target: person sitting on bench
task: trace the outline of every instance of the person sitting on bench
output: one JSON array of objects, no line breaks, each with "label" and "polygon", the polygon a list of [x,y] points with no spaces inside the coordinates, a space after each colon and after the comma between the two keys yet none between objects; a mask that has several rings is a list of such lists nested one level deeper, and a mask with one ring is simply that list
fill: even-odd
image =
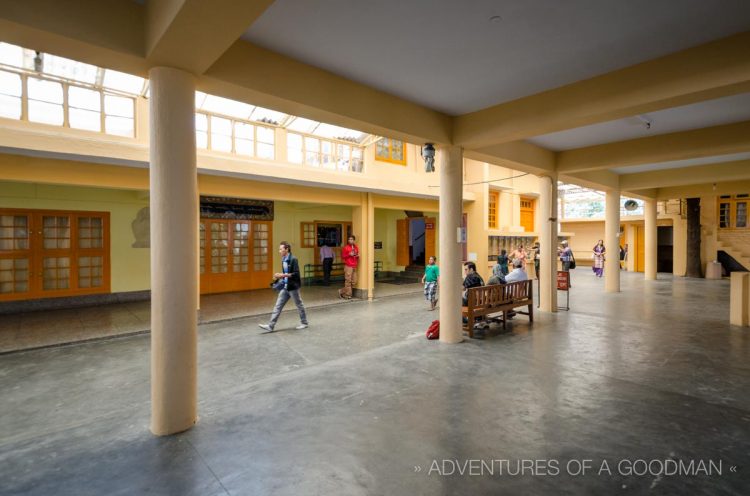
[{"label": "person sitting on bench", "polygon": [[480,275],[476,271],[476,266],[474,262],[466,262],[464,265],[465,277],[463,284],[464,290],[462,296],[462,300],[463,306],[468,305],[468,301],[467,292],[468,289],[474,287],[484,286],[484,282]]},{"label": "person sitting on bench", "polygon": [[524,259],[516,259],[513,264],[514,269],[504,278],[507,283],[522,281],[528,280],[528,276],[524,268]]}]

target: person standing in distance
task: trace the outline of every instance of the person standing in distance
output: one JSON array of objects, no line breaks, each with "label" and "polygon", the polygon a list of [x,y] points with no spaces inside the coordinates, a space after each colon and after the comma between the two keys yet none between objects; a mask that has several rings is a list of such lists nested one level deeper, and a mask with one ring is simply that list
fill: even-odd
[{"label": "person standing in distance", "polygon": [[351,234],[348,238],[348,243],[342,250],[342,258],[344,263],[345,287],[339,290],[339,296],[343,299],[351,299],[352,295],[352,291],[357,282],[357,269],[359,261],[359,249],[355,243],[355,236]]},{"label": "person standing in distance", "polygon": [[324,278],[324,285],[329,287],[330,283],[330,277],[335,257],[335,255],[332,249],[326,241],[320,248],[320,261],[323,266]]},{"label": "person standing in distance", "polygon": [[283,286],[280,290],[270,320],[268,324],[259,324],[260,328],[267,332],[273,332],[279,316],[288,300],[292,298],[296,305],[299,312],[300,320],[300,324],[294,328],[298,330],[304,329],[308,327],[305,308],[299,292],[301,282],[298,259],[291,254],[291,247],[288,242],[284,241],[279,244],[279,253],[282,259],[282,272],[274,274],[274,280],[284,280]]}]

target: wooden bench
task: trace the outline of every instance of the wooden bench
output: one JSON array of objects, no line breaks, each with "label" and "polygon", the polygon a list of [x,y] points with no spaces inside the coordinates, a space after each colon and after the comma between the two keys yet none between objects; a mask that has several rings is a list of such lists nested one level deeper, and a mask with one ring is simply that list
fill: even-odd
[{"label": "wooden bench", "polygon": [[532,280],[525,280],[506,284],[482,286],[468,289],[467,294],[468,304],[462,308],[462,314],[465,319],[464,330],[468,332],[470,337],[473,337],[473,329],[477,317],[487,317],[491,315],[502,313],[503,329],[506,329],[507,313],[515,308],[527,306],[528,312],[516,312],[529,316],[529,321],[533,323],[533,285]]}]

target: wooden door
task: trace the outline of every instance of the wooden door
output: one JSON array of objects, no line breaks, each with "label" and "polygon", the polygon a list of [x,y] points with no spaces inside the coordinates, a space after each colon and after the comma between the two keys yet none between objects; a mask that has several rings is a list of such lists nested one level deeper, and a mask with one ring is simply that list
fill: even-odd
[{"label": "wooden door", "polygon": [[0,215],[0,300],[15,300],[79,295],[110,292],[109,241],[109,214],[105,212],[88,212],[25,210],[1,210]]},{"label": "wooden door", "polygon": [[520,222],[522,227],[524,228],[525,232],[535,232],[534,223],[535,208],[534,210],[535,202],[533,199],[521,197],[520,202]]},{"label": "wooden door", "polygon": [[428,263],[429,257],[436,256],[436,234],[437,224],[435,218],[425,218],[425,263]]},{"label": "wooden door", "polygon": [[272,245],[271,222],[263,221],[212,219],[203,219],[200,224],[200,289],[202,294],[227,292],[266,288],[271,280],[272,272]]},{"label": "wooden door", "polygon": [[634,263],[635,261],[635,271],[640,272],[645,272],[645,226],[635,226],[635,236],[636,246],[635,253],[636,257]]},{"label": "wooden door", "polygon": [[410,218],[404,219],[397,219],[397,265],[404,266],[410,265],[409,248],[410,224]]}]

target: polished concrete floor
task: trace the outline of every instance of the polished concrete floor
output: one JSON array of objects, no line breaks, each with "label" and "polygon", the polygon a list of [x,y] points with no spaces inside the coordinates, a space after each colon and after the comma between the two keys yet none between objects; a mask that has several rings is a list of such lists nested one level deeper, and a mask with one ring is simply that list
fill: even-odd
[{"label": "polished concrete floor", "polygon": [[[121,495],[142,494],[221,495],[582,494],[750,494],[750,329],[728,326],[728,282],[669,278],[647,283],[639,274],[623,274],[623,293],[605,295],[602,282],[584,270],[575,273],[570,312],[537,315],[533,326],[522,315],[512,321],[510,332],[451,346],[425,340],[422,334],[436,313],[427,311],[419,293],[310,309],[310,329],[295,332],[296,314],[283,314],[275,334],[261,335],[257,326],[265,318],[251,317],[200,326],[199,338],[199,423],[181,435],[155,439],[149,432],[149,337],[143,335],[0,355],[0,495]],[[656,461],[682,464],[683,475],[660,474]],[[627,475],[631,466],[640,473],[649,461],[652,473]],[[517,475],[522,460],[537,463]],[[611,473],[600,471],[605,460]],[[579,464],[592,465],[581,474]]]},{"label": "polished concrete floor", "polygon": [[[0,314],[0,354],[11,352],[113,337],[146,333],[150,327],[150,301],[139,301],[90,307],[10,314]],[[200,323],[218,322],[244,317],[269,314],[273,308],[277,294],[271,288],[265,289],[224,294],[202,295],[201,300]],[[341,285],[325,286],[319,285],[307,286],[302,289],[303,299],[307,308],[346,303],[337,296]],[[375,293],[378,298],[423,291],[421,284],[394,285],[376,282]]]}]

